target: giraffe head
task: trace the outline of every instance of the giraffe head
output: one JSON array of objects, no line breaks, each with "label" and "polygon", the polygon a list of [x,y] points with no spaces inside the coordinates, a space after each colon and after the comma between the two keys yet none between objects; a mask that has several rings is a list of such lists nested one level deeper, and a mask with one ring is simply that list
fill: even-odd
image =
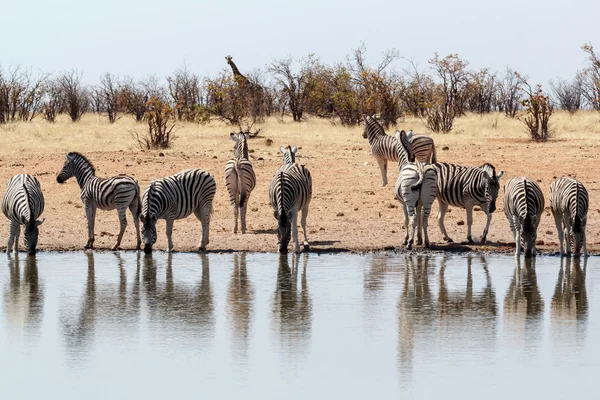
[{"label": "giraffe head", "polygon": [[233,61],[231,56],[229,55],[228,54],[225,58],[228,64],[232,63]]}]

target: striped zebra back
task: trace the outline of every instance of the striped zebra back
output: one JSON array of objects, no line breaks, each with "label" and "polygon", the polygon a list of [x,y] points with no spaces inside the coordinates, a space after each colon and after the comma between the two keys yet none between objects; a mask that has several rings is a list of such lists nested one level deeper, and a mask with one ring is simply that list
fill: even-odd
[{"label": "striped zebra back", "polygon": [[412,134],[412,131],[409,131],[407,135],[416,161],[424,163],[430,163],[432,164],[437,162],[437,157],[436,153],[435,144],[433,138],[429,136],[421,134]]},{"label": "striped zebra back", "polygon": [[473,167],[441,162],[433,164],[437,175],[437,196],[439,200],[453,206],[465,208],[468,201],[474,204],[488,207],[489,212],[494,212],[496,208],[495,204],[499,191],[499,181],[503,174],[503,171],[497,174],[494,167],[490,164],[485,164],[480,167]]},{"label": "striped zebra back", "polygon": [[513,220],[517,217],[525,232],[535,232],[539,224],[541,216],[545,206],[544,197],[541,189],[537,183],[524,177],[511,179],[505,186],[504,201],[504,210],[506,215],[509,220]]},{"label": "striped zebra back", "polygon": [[276,218],[287,217],[292,210],[300,210],[306,205],[310,203],[312,196],[312,178],[310,172],[305,166],[294,163],[282,165],[274,175],[269,186],[269,196],[270,202],[274,210],[274,214]]},{"label": "striped zebra back", "polygon": [[581,225],[586,223],[589,204],[589,198],[588,193],[583,184],[575,179],[567,177],[562,177],[555,180],[550,187],[551,208],[553,213],[561,215],[567,214],[576,226],[578,224],[577,229],[581,229]]},{"label": "striped zebra back", "polygon": [[395,137],[386,134],[382,126],[378,123],[374,117],[367,115],[364,118],[364,123],[363,138],[368,139],[372,153],[376,158],[385,159],[391,161],[398,161],[397,145]]},{"label": "striped zebra back", "polygon": [[34,224],[44,211],[44,198],[40,184],[37,178],[28,174],[19,174],[12,177],[8,182],[6,191],[2,199],[2,210],[5,216],[11,220],[19,223],[23,225]]}]

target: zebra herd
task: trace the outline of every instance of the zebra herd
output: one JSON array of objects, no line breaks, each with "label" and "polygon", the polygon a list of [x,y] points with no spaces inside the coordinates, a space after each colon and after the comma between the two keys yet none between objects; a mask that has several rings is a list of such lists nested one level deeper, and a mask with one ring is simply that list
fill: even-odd
[{"label": "zebra herd", "polygon": [[[429,136],[397,131],[395,136],[388,136],[374,117],[365,115],[363,137],[369,141],[371,151],[381,170],[382,186],[387,185],[387,161],[398,162],[399,176],[394,188],[394,196],[401,203],[404,215],[405,236],[403,243],[409,251],[414,246],[417,231],[417,244],[429,248],[428,221],[434,199],[439,200],[438,223],[445,242],[452,242],[443,224],[449,206],[465,208],[467,216],[467,241],[472,245],[473,208],[478,205],[488,218],[480,242],[486,242],[500,187],[499,183],[504,171],[497,172],[489,162],[477,168],[437,161],[434,140]],[[96,210],[117,210],[121,227],[113,250],[119,250],[127,224],[126,211],[131,211],[137,235],[136,250],[140,250],[143,242],[145,253],[150,254],[157,238],[156,224],[158,219],[165,219],[168,252],[173,251],[172,233],[174,221],[194,214],[201,223],[202,233],[198,251],[204,251],[209,243],[209,231],[216,188],[215,179],[208,171],[192,168],[151,182],[142,195],[137,181],[126,174],[104,179],[96,177],[94,165],[81,153],[71,152],[65,155],[65,162],[56,179],[60,185],[74,176],[78,184],[88,224],[88,238],[84,249],[94,249]],[[309,170],[296,162],[296,147],[280,147],[282,163],[269,184],[268,195],[278,226],[278,252],[287,252],[288,244],[293,238],[295,251],[300,252],[298,236],[298,213],[302,212],[300,222],[304,235],[303,248],[309,249],[306,222],[312,195],[312,179]],[[11,222],[7,251],[18,250],[18,238],[22,224],[28,254],[35,254],[38,238],[38,227],[45,221],[39,218],[44,208],[44,200],[39,181],[31,175],[19,174],[10,179],[2,200],[2,211]],[[561,254],[571,254],[572,244],[577,255],[582,250],[587,257],[586,236],[588,194],[584,186],[573,178],[560,178],[551,184],[551,208],[558,232]],[[515,255],[519,255],[523,246],[526,257],[535,255],[537,230],[545,204],[542,190],[536,182],[523,177],[511,179],[504,188],[504,210],[516,243]],[[256,176],[248,156],[248,135],[231,133],[231,139],[235,142],[233,158],[227,161],[224,175],[234,219],[233,232],[237,233],[239,219],[242,234],[246,233],[246,211],[251,193],[256,185]]]},{"label": "zebra herd", "polygon": [[[438,222],[445,242],[452,242],[444,226],[444,218],[450,205],[466,209],[467,219],[467,240],[470,245],[474,243],[472,238],[473,208],[478,205],[488,218],[481,239],[482,245],[486,242],[499,191],[499,183],[504,171],[496,172],[495,167],[487,162],[478,168],[436,161],[435,145],[432,139],[424,135],[415,135],[397,130],[395,137],[388,135],[374,117],[365,115],[363,138],[368,139],[371,151],[381,170],[382,186],[387,185],[387,161],[398,161],[399,176],[394,189],[395,198],[401,202],[405,218],[404,225],[406,232],[403,244],[410,250],[414,242],[414,233],[417,228],[417,244],[422,244],[422,228],[425,236],[425,248],[430,246],[428,235],[428,219],[433,201],[437,198],[439,207]],[[551,209],[558,233],[561,254],[571,255],[572,244],[578,256],[583,246],[583,253],[587,257],[586,228],[589,197],[582,183],[572,178],[562,177],[551,183]],[[545,204],[542,191],[537,183],[525,177],[511,179],[504,187],[504,210],[516,243],[515,255],[519,255],[523,246],[526,257],[535,256],[536,250],[537,230]]]}]

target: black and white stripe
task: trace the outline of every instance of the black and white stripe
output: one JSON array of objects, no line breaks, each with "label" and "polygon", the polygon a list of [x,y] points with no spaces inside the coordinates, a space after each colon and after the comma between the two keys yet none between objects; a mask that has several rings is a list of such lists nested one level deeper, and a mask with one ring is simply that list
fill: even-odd
[{"label": "black and white stripe", "polygon": [[502,170],[496,175],[495,168],[490,164],[485,164],[479,167],[464,166],[442,162],[433,164],[437,174],[437,197],[439,206],[438,219],[440,229],[445,241],[452,242],[452,240],[447,234],[444,224],[444,218],[449,206],[465,208],[467,215],[467,243],[474,244],[471,232],[473,217],[473,206],[481,206],[487,217],[486,225],[481,238],[481,244],[485,243],[491,222],[492,214],[496,208],[496,201],[499,190],[499,181],[503,174]]},{"label": "black and white stripe", "polygon": [[248,158],[248,143],[249,135],[242,133],[237,134],[231,133],[231,139],[236,143],[234,149],[234,158],[228,161],[225,168],[225,182],[229,195],[230,203],[233,209],[234,219],[233,233],[237,233],[238,227],[238,214],[240,217],[242,235],[246,233],[246,212],[249,197],[256,184],[256,177],[251,163]]},{"label": "black and white stripe", "polygon": [[511,179],[505,186],[504,201],[504,211],[509,223],[510,228],[515,238],[516,247],[515,254],[517,257],[520,253],[522,245],[525,248],[525,257],[535,256],[536,252],[536,246],[537,230],[545,204],[543,194],[539,185],[535,182],[524,177]]},{"label": "black and white stripe", "polygon": [[587,216],[589,203],[588,193],[583,184],[575,179],[564,177],[556,179],[551,185],[550,190],[551,208],[556,224],[559,240],[561,254],[571,254],[571,244],[574,238],[575,254],[578,255],[583,246],[584,255],[587,256],[586,233]]},{"label": "black and white stripe", "polygon": [[[307,236],[306,221],[312,196],[312,180],[310,172],[305,166],[294,163],[285,163],[279,168],[272,179],[269,186],[269,196],[270,202],[274,210],[274,216],[278,221],[278,239],[279,251],[283,253],[287,252],[287,248],[290,240],[290,226],[295,244],[295,251],[300,252],[297,223],[298,211],[302,211],[301,223],[304,236],[304,248],[307,250],[309,245]],[[283,150],[285,162],[286,158],[295,153],[294,148],[288,146]]]},{"label": "black and white stripe", "polygon": [[[387,161],[397,162],[398,158],[396,146],[396,138],[386,134],[382,126],[378,123],[374,117],[366,115],[364,118],[364,123],[363,138],[368,139],[371,150],[371,152],[379,165],[382,177],[382,186],[387,186]],[[431,163],[436,161],[435,145],[432,138],[424,135],[415,135],[411,134],[406,136],[411,152],[415,154],[417,161]]]},{"label": "black and white stripe", "polygon": [[202,236],[198,251],[204,251],[209,243],[209,231],[211,214],[213,209],[212,205],[216,190],[216,183],[211,173],[198,169],[188,169],[173,175],[152,181],[143,194],[140,218],[142,222],[142,232],[145,253],[150,254],[157,237],[156,230],[156,223],[158,219],[166,219],[166,232],[169,252],[173,251],[172,232],[174,220],[186,218],[193,212],[202,224]]},{"label": "black and white stripe", "polygon": [[62,184],[70,178],[75,177],[81,189],[80,197],[83,203],[86,214],[88,226],[88,240],[84,248],[93,249],[95,239],[94,230],[96,210],[117,210],[120,225],[120,229],[116,244],[112,247],[113,251],[119,249],[127,224],[126,215],[126,210],[129,209],[132,215],[137,237],[136,249],[140,249],[141,241],[138,216],[140,211],[140,189],[136,179],[126,175],[120,175],[109,178],[100,178],[95,176],[95,167],[85,156],[76,152],[71,152],[65,155],[66,159],[63,167],[57,177],[57,182]]},{"label": "black and white stripe", "polygon": [[28,254],[35,255],[39,232],[38,228],[44,220],[38,220],[44,209],[44,199],[40,184],[36,177],[26,174],[19,174],[14,176],[9,180],[6,191],[3,196],[2,201],[2,211],[6,217],[10,220],[10,233],[7,246],[7,252],[11,252],[14,242],[14,253],[18,252],[18,238],[20,234],[21,225],[24,225],[24,241]]}]

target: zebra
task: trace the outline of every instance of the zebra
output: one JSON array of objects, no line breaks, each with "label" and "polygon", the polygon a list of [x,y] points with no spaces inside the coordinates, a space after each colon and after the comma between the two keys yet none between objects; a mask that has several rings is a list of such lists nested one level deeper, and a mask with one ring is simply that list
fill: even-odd
[{"label": "zebra", "polygon": [[278,237],[279,253],[286,253],[290,238],[290,232],[295,242],[295,250],[298,254],[300,250],[298,238],[298,230],[297,223],[298,211],[302,211],[301,223],[303,231],[304,239],[303,245],[305,250],[309,250],[309,244],[307,236],[306,221],[312,196],[312,179],[309,170],[304,166],[293,162],[296,151],[295,147],[288,146],[282,149],[284,164],[280,167],[271,180],[269,187],[269,195],[270,203],[274,210],[274,216],[278,221]]},{"label": "zebra", "polygon": [[233,233],[237,233],[238,227],[238,214],[239,212],[241,223],[241,230],[242,234],[246,234],[246,211],[249,197],[256,184],[256,177],[251,163],[248,158],[248,143],[249,135],[242,133],[236,134],[231,132],[230,137],[235,142],[234,151],[234,157],[227,162],[225,169],[225,182],[229,195],[230,203],[233,209],[234,217]]},{"label": "zebra", "polygon": [[168,253],[173,251],[172,233],[174,220],[186,218],[193,212],[202,224],[202,236],[198,251],[204,251],[209,243],[209,234],[210,220],[213,209],[213,201],[216,191],[216,183],[211,173],[198,169],[188,169],[173,175],[152,181],[143,193],[140,219],[142,223],[142,233],[144,244],[144,251],[147,255],[152,253],[152,247],[157,238],[156,223],[158,219],[166,219],[166,232],[168,244]]},{"label": "zebra", "polygon": [[[430,244],[427,229],[429,216],[436,193],[436,172],[432,165],[413,161],[415,157],[413,153],[406,134],[404,131],[396,131],[396,145],[400,172],[394,190],[395,197],[402,205],[404,216],[404,224],[406,232],[403,244],[410,250],[414,241],[414,235],[415,227],[419,225],[419,244],[422,242],[420,224],[421,226],[421,207],[423,210],[423,225],[425,236],[425,246],[429,247]],[[409,240],[409,219],[412,229],[412,233]],[[416,210],[416,221],[415,218],[415,208]]]},{"label": "zebra", "polygon": [[442,162],[433,164],[437,175],[437,197],[439,206],[438,221],[441,232],[445,241],[450,242],[454,241],[448,235],[444,225],[444,217],[450,205],[466,209],[467,219],[467,240],[469,244],[474,244],[471,233],[474,206],[481,206],[487,217],[486,225],[481,238],[481,244],[485,244],[493,213],[496,209],[496,201],[499,190],[499,182],[504,172],[500,171],[497,175],[494,165],[487,163],[479,167],[464,166]]},{"label": "zebra", "polygon": [[96,211],[98,209],[108,211],[116,209],[120,224],[120,229],[116,243],[111,250],[119,250],[127,224],[126,214],[127,208],[131,212],[136,231],[136,251],[141,249],[141,240],[138,216],[141,210],[140,189],[138,182],[132,177],[123,174],[109,178],[100,178],[95,176],[95,167],[85,156],[77,152],[65,153],[66,160],[56,179],[59,184],[64,184],[70,177],[75,177],[80,188],[80,195],[86,214],[88,229],[88,240],[83,249],[93,249],[95,238],[94,232]]},{"label": "zebra", "polygon": [[10,232],[6,252],[10,253],[14,242],[14,252],[18,253],[18,242],[20,233],[21,225],[24,225],[24,242],[29,255],[35,255],[39,233],[39,226],[43,223],[45,219],[38,219],[44,210],[44,198],[40,184],[37,178],[28,174],[18,174],[9,179],[6,191],[2,199],[2,211],[6,217],[10,220]]},{"label": "zebra", "polygon": [[283,164],[292,164],[296,162],[296,158],[297,148],[296,146],[291,146],[293,147],[288,146],[286,147],[280,146],[280,151],[282,155],[282,158]]},{"label": "zebra", "polygon": [[[555,180],[550,187],[550,194],[551,210],[554,217],[557,229],[560,246],[560,254],[571,255],[571,249],[572,237],[574,238],[575,254],[578,256],[583,245],[584,256],[588,257],[586,242],[586,228],[589,199],[587,190],[582,183],[574,179],[566,177],[562,177]],[[563,240],[566,244],[563,248]]]},{"label": "zebra", "polygon": [[[398,162],[398,156],[396,146],[396,138],[386,134],[382,126],[378,123],[374,117],[365,114],[364,121],[363,138],[368,139],[371,151],[379,166],[382,178],[382,187],[387,186],[387,161]],[[407,137],[412,149],[417,150],[415,154],[417,160],[421,162],[426,162],[433,163],[437,161],[433,139],[425,135],[412,135],[412,131]]]},{"label": "zebra", "polygon": [[510,228],[515,238],[516,247],[515,256],[519,256],[522,244],[525,249],[525,257],[529,258],[536,255],[536,244],[537,230],[545,204],[543,194],[539,185],[535,182],[524,177],[510,179],[504,187],[504,211],[509,223]]}]

